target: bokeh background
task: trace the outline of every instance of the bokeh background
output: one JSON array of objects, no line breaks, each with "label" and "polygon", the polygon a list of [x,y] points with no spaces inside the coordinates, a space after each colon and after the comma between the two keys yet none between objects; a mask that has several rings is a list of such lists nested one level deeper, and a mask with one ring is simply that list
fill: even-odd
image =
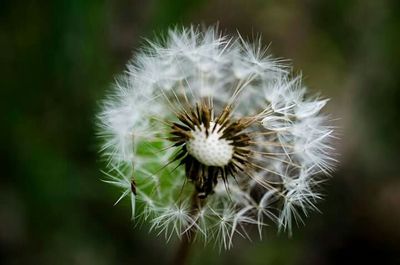
[{"label": "bokeh background", "polygon": [[99,181],[101,163],[98,158],[94,119],[99,104],[115,75],[124,70],[124,65],[145,37],[150,37],[171,25],[212,24],[218,22],[221,29],[234,33],[236,29],[249,38],[260,33],[273,54],[278,57],[290,58],[296,72],[301,70],[310,89],[331,98],[328,109],[337,120],[341,137],[338,146],[341,164],[325,188],[326,198],[320,204],[322,213],[313,213],[304,227],[296,228],[292,238],[276,234],[276,228],[268,229],[263,241],[249,242],[238,237],[232,250],[219,252],[217,248],[195,245],[191,260],[192,264],[400,264],[400,14],[400,0],[306,0],[302,1],[222,0],[130,0],[110,1],[72,0],[34,1],[0,1],[0,118],[0,155],[1,159],[0,204],[0,264],[83,264],[168,264],[176,249],[176,241],[165,243],[164,237],[149,233],[146,225],[134,227],[130,219],[129,202],[123,202],[114,208],[113,203],[119,195],[116,189]]}]

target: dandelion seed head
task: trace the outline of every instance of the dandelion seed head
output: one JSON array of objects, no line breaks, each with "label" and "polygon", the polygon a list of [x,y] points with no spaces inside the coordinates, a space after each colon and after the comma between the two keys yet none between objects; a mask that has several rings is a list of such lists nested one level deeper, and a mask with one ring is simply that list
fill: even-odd
[{"label": "dandelion seed head", "polygon": [[151,229],[163,234],[168,240],[174,235],[180,238],[187,235],[193,229],[198,231],[194,239],[214,242],[221,248],[231,248],[235,236],[250,238],[247,227],[256,226],[261,238],[264,227],[276,223],[279,230],[286,231],[291,235],[293,223],[301,223],[311,210],[317,210],[317,202],[322,196],[319,192],[320,181],[334,169],[336,163],[332,141],[334,137],[334,129],[328,116],[321,113],[329,99],[310,95],[302,82],[302,75],[293,75],[292,70],[285,60],[273,58],[262,44],[261,37],[250,43],[241,36],[225,36],[215,27],[203,29],[193,26],[170,29],[165,37],[146,41],[143,47],[127,65],[127,71],[116,80],[97,117],[98,133],[102,140],[101,152],[107,162],[105,173],[108,177],[105,181],[122,190],[117,202],[126,197],[130,198],[134,220],[141,219],[150,223]]}]

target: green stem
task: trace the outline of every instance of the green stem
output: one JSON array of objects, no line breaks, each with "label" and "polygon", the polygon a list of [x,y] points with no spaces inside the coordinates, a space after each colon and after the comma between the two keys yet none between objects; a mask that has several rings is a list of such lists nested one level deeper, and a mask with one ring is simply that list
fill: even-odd
[{"label": "green stem", "polygon": [[[174,265],[187,265],[190,252],[193,241],[196,234],[197,230],[195,226],[192,226],[182,237],[181,242],[180,240],[179,246],[172,263]],[[191,216],[194,217],[198,214],[199,210],[204,206],[205,200],[206,199],[199,199],[197,191],[195,191],[192,197],[191,212]]]}]

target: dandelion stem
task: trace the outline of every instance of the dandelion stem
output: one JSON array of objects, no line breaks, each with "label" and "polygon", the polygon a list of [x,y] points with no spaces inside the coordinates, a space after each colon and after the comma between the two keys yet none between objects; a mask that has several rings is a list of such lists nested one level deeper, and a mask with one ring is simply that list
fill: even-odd
[{"label": "dandelion stem", "polygon": [[[197,230],[196,225],[191,225],[191,226],[185,233],[182,237],[182,238],[179,244],[178,249],[176,253],[172,263],[170,264],[177,265],[184,265],[188,264],[188,259],[190,252],[191,246],[193,243]],[[205,199],[203,199],[199,198],[198,193],[196,190],[193,194],[192,198],[191,211],[191,215],[193,218],[193,220],[196,220],[196,216],[204,205],[205,203]]]},{"label": "dandelion stem", "polygon": [[191,237],[194,236],[195,232],[196,232],[195,229],[191,229],[186,233],[191,234],[186,236],[185,236],[181,239],[177,253],[176,252],[173,262],[170,264],[179,265],[183,265],[187,264],[190,250],[192,244],[192,240]]}]

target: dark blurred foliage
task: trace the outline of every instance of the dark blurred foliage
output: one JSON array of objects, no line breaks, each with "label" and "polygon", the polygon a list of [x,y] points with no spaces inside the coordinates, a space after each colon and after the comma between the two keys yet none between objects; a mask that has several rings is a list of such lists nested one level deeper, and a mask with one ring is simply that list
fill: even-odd
[{"label": "dark blurred foliage", "polygon": [[270,50],[275,56],[293,59],[294,69],[302,71],[310,88],[332,98],[328,110],[336,120],[341,139],[338,143],[340,165],[325,188],[326,198],[321,204],[322,214],[316,213],[306,220],[306,226],[296,230],[292,239],[276,234],[271,227],[263,241],[250,242],[237,238],[234,250],[220,252],[212,246],[195,245],[191,262],[195,264],[400,264],[400,176],[399,172],[400,124],[400,0],[267,1],[211,0],[91,1],[76,0],[52,1],[0,1],[1,115],[1,136],[0,153],[2,166],[0,192],[0,264],[167,264],[176,249],[176,242],[165,243],[163,238],[148,232],[146,225],[134,227],[130,219],[128,202],[112,207],[118,195],[113,188],[101,183],[94,120],[99,101],[105,94],[115,75],[123,71],[124,65],[141,42],[141,36],[150,37],[172,25],[199,23],[207,25],[219,22],[220,28],[232,32],[238,31],[250,38],[261,33],[266,44],[271,43]]}]

